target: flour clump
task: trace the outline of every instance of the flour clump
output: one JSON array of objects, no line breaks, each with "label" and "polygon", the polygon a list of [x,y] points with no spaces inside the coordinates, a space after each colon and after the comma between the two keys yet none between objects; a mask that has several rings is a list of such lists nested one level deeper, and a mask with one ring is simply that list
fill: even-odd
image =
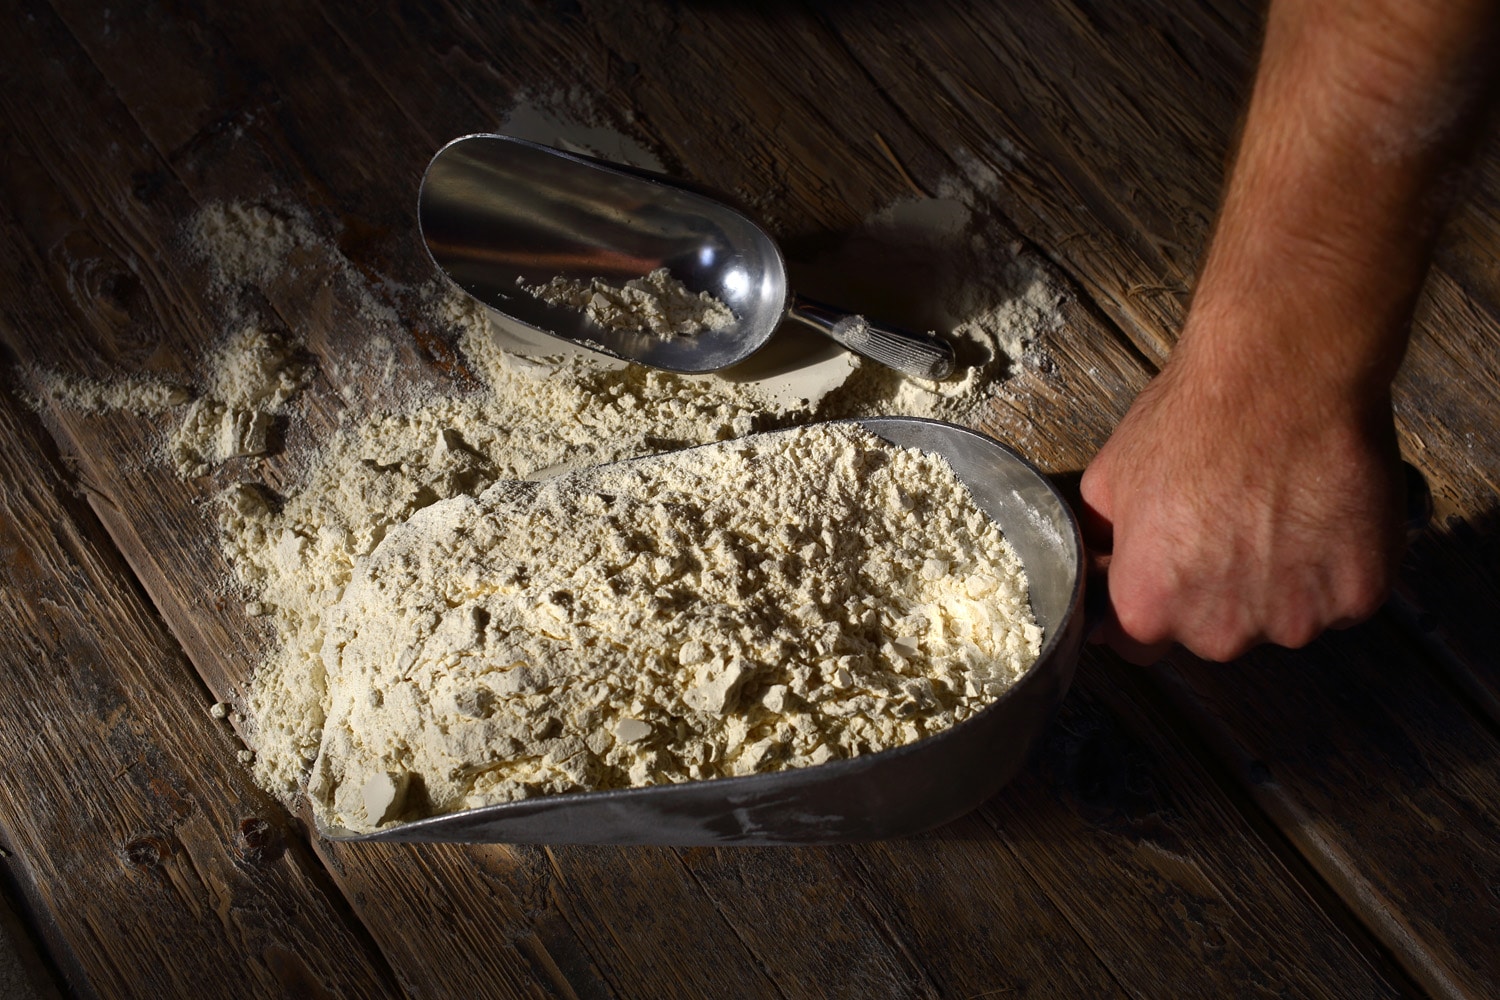
[{"label": "flour clump", "polygon": [[725,303],[706,292],[693,293],[665,268],[657,268],[644,277],[629,280],[622,286],[615,286],[600,278],[582,280],[557,277],[543,284],[521,287],[542,301],[579,310],[595,323],[612,330],[647,332],[663,338],[696,334],[709,330],[722,329],[734,323],[734,314]]},{"label": "flour clump", "polygon": [[167,441],[168,454],[180,475],[186,477],[206,474],[212,466],[236,457],[264,454],[268,450],[270,430],[275,416],[308,379],[308,368],[297,358],[295,348],[286,338],[250,325],[229,335],[209,361],[210,381],[206,392],[189,405],[180,424]]},{"label": "flour clump", "polygon": [[1000,533],[940,459],[888,444],[851,424],[795,429],[541,482],[500,481],[478,496],[458,496],[418,510],[361,560],[320,628],[325,711],[307,790],[320,819],[352,830],[537,795],[708,779],[810,765],[910,743],[958,723],[988,705],[1034,661],[1041,646],[1021,566]]}]

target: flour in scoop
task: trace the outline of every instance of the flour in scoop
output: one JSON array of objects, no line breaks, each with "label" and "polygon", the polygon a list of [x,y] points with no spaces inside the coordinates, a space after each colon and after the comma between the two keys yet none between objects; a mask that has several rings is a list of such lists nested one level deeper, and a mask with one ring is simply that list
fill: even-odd
[{"label": "flour in scoop", "polygon": [[[118,372],[91,379],[75,372],[32,371],[34,404],[151,422],[163,440],[159,459],[185,477],[211,473],[240,479],[216,507],[222,551],[234,577],[226,589],[266,631],[267,649],[242,695],[218,691],[242,713],[256,781],[292,804],[300,797],[325,746],[340,673],[354,661],[331,658],[333,621],[348,629],[351,588],[367,586],[383,541],[412,545],[450,510],[493,503],[480,497],[497,483],[682,448],[829,417],[872,415],[934,416],[971,425],[988,416],[1012,366],[1030,367],[1036,344],[1058,329],[1060,285],[1037,263],[990,239],[988,218],[972,214],[967,199],[898,205],[868,252],[827,262],[829,274],[859,274],[907,242],[914,253],[868,275],[877,288],[919,288],[952,315],[965,373],[945,382],[920,384],[841,354],[836,377],[815,391],[780,394],[762,383],[712,375],[686,377],[601,359],[505,347],[485,310],[456,290],[436,287],[416,305],[425,326],[450,333],[469,378],[419,378],[393,359],[400,324],[360,273],[303,212],[213,204],[188,223],[188,233],[214,271],[213,291],[231,299],[218,345],[185,372]],[[718,736],[697,738],[705,759],[661,745],[668,731],[659,719],[617,710],[598,768],[613,779],[630,775],[634,753],[659,755],[649,772],[669,781],[749,767],[793,767],[842,753],[840,740],[881,725],[879,711],[850,715],[830,737],[797,728],[841,718],[800,701],[778,660],[740,660],[771,665],[740,680],[732,660],[681,638],[676,663],[713,702],[729,699]],[[334,781],[331,755],[320,766],[320,796],[356,802],[346,820],[357,827],[548,786],[497,769],[461,788],[458,778],[429,777],[409,760],[350,760],[370,778]],[[250,289],[269,286],[299,296],[328,284],[357,308],[332,314],[328,329],[265,334]],[[855,652],[829,652],[805,667],[809,691],[868,690]],[[413,667],[410,687],[397,685],[389,703],[437,720],[446,689],[419,686],[447,675]],[[744,566],[776,570],[781,521],[726,537],[741,549]],[[909,575],[957,573],[935,544],[909,535],[912,552],[933,549],[905,569]],[[311,401],[340,412],[335,428],[306,419]],[[314,364],[342,389],[335,397],[310,384]],[[720,616],[727,642],[764,643],[727,622]],[[794,621],[799,637],[849,624]],[[924,515],[901,523],[905,532],[930,531],[937,525]],[[267,414],[286,424],[285,440],[266,438]],[[909,494],[920,511],[938,497],[926,486]],[[910,721],[917,736],[934,730],[941,717]],[[911,634],[889,637],[892,650],[913,650]],[[423,655],[435,655],[447,638],[423,639]],[[684,726],[697,725],[699,708],[684,704]],[[985,578],[975,578],[973,598],[985,597]],[[359,646],[369,649],[375,632],[359,631]],[[855,573],[839,569],[832,578],[839,587]],[[745,491],[752,510],[764,492]],[[752,748],[783,729],[778,743]],[[885,515],[849,509],[850,517]],[[819,495],[810,511],[834,499]]]},{"label": "flour in scoop", "polygon": [[326,679],[326,717],[307,786],[321,820],[353,830],[539,795],[699,780],[812,765],[911,743],[956,724],[988,705],[1036,659],[1040,644],[1019,559],[942,459],[891,445],[851,424],[794,429],[540,482],[500,481],[477,497],[457,496],[417,511],[357,564],[341,598],[323,619],[320,653]]},{"label": "flour in scoop", "polygon": [[557,277],[541,285],[521,285],[527,292],[549,304],[565,306],[583,312],[593,322],[612,330],[647,332],[663,338],[696,334],[709,330],[722,329],[734,323],[734,315],[725,303],[706,292],[693,293],[665,268],[658,268],[644,277],[629,280],[622,286],[615,286],[600,278],[582,280]]}]

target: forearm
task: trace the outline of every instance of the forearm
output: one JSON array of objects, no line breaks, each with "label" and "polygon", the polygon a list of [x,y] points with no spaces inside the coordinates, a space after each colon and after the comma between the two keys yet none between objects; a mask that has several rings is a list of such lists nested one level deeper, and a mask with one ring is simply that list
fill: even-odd
[{"label": "forearm", "polygon": [[1225,201],[1179,352],[1198,355],[1213,371],[1291,380],[1330,400],[1367,401],[1383,395],[1401,359],[1410,312],[1451,187],[1448,178],[1481,110],[1495,55],[1500,4],[1486,0],[1274,0],[1255,88]]},{"label": "forearm", "polygon": [[1494,67],[1500,0],[1272,0],[1265,47],[1231,180],[1183,333],[1163,373],[1144,390],[1081,480],[1089,544],[1105,565],[1111,611],[1100,635],[1131,659],[1149,662],[1175,641],[1210,659],[1231,659],[1261,641],[1301,647],[1326,627],[1351,624],[1374,613],[1390,587],[1399,555],[1401,479],[1389,392],[1405,346],[1410,316],[1448,196],[1445,183],[1477,121]]}]

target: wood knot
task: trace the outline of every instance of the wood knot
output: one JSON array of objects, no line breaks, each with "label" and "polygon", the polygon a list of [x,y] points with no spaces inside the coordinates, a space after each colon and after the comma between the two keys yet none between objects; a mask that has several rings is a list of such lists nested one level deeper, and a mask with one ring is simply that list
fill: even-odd
[{"label": "wood knot", "polygon": [[150,835],[132,840],[123,846],[122,853],[125,860],[130,864],[139,868],[158,868],[173,852],[171,844],[163,837],[156,835]]},{"label": "wood knot", "polygon": [[237,850],[242,860],[255,864],[262,864],[277,861],[285,852],[285,843],[281,831],[277,826],[262,818],[251,816],[240,821],[235,837]]}]

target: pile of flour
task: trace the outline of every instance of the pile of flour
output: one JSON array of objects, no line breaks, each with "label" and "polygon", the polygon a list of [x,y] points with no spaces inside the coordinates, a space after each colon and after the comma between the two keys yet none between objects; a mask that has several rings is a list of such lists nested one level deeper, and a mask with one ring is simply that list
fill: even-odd
[{"label": "pile of flour", "polygon": [[565,306],[584,313],[592,322],[611,330],[630,332],[648,332],[658,337],[669,338],[725,328],[734,322],[735,317],[727,305],[707,292],[693,293],[665,268],[657,268],[644,277],[629,280],[621,286],[613,285],[601,278],[585,280],[556,277],[543,284],[520,286],[528,293],[549,304]]},{"label": "pile of flour", "polygon": [[610,366],[582,356],[527,358],[498,348],[485,311],[459,292],[444,290],[426,304],[433,324],[453,330],[480,390],[425,394],[399,410],[369,414],[351,411],[349,419],[309,457],[297,482],[275,498],[252,481],[239,484],[225,492],[219,515],[222,548],[257,610],[270,616],[278,637],[276,647],[256,671],[248,698],[258,779],[281,794],[294,795],[320,742],[326,687],[321,650],[326,638],[325,618],[361,566],[389,532],[423,509],[449,497],[478,495],[492,484],[719,441],[809,418],[806,408],[778,405],[723,379],[697,380],[635,366]]},{"label": "pile of flour", "polygon": [[185,387],[157,377],[127,374],[109,379],[96,379],[46,369],[31,372],[37,404],[51,402],[89,413],[129,412],[143,416],[181,409],[178,422],[161,443],[162,458],[184,478],[201,476],[230,459],[266,454],[273,422],[311,374],[289,339],[252,325],[232,332],[218,343],[207,362],[207,384],[198,395]]},{"label": "pile of flour", "polygon": [[[418,304],[420,324],[450,334],[471,379],[432,387],[408,378],[390,350],[398,327],[378,293],[304,215],[245,205],[209,205],[188,226],[193,243],[216,269],[215,286],[227,297],[248,286],[286,286],[293,295],[327,280],[356,291],[356,314],[329,319],[360,332],[339,338],[351,348],[313,356],[297,337],[259,334],[241,309],[203,376],[194,381],[205,419],[177,420],[164,430],[166,462],[182,476],[197,476],[223,458],[221,477],[239,476],[218,507],[220,541],[250,615],[262,615],[275,636],[237,707],[243,709],[256,779],[290,800],[304,787],[325,742],[337,680],[323,653],[336,629],[347,627],[350,588],[363,587],[387,537],[416,538],[429,510],[493,508],[498,498],[477,499],[493,486],[641,455],[656,454],[834,416],[913,415],[971,422],[983,414],[1012,365],[1039,363],[1035,345],[1059,326],[1059,286],[1040,261],[987,241],[982,221],[957,197],[897,206],[871,223],[878,249],[897,228],[921,254],[953,268],[930,287],[955,317],[892,316],[904,325],[952,330],[965,369],[944,383],[919,383],[850,357],[824,392],[788,399],[735,376],[680,376],[584,356],[501,349],[487,312],[452,287],[434,287]],[[183,390],[154,378],[125,374],[98,383],[57,374],[52,401],[91,410],[125,408],[147,416],[192,408]],[[773,730],[720,733],[712,761],[679,756],[666,781],[714,764],[729,773],[762,755],[777,766],[809,762],[820,745],[794,731],[752,752]],[[433,808],[432,791],[393,765],[358,784],[352,822],[390,816]],[[313,363],[347,386],[338,430],[314,439],[303,434],[301,388]],[[722,694],[756,720],[777,710],[800,711],[791,682],[749,676],[738,688],[720,672]],[[225,421],[230,413],[274,413],[287,422],[286,449],[274,469],[249,451],[278,444],[255,436],[255,417]],[[668,730],[628,709],[620,713],[611,738],[650,751]],[[452,795],[505,795],[499,772]],[[345,783],[320,764],[318,782],[328,808]],[[439,691],[408,688],[411,697],[437,704]],[[887,691],[861,673],[855,692]],[[872,255],[830,260],[835,272]],[[358,388],[379,385],[383,405]],[[935,729],[957,700],[924,724]],[[843,736],[821,736],[833,754]]]},{"label": "pile of flour", "polygon": [[501,481],[476,497],[461,495],[426,507],[392,530],[356,570],[322,627],[326,713],[307,791],[323,821],[354,830],[536,795],[713,778],[816,764],[909,743],[961,721],[993,700],[1036,659],[1040,642],[1019,560],[942,460],[892,446],[851,424],[789,430],[539,482]]}]

